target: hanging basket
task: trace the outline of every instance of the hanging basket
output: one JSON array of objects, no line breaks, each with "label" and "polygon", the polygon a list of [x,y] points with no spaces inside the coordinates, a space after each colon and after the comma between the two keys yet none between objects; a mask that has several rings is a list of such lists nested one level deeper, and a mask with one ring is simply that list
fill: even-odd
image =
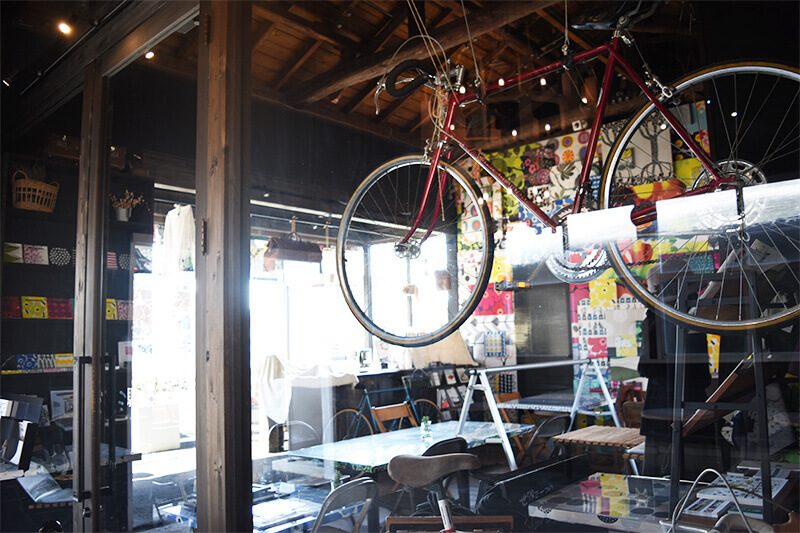
[{"label": "hanging basket", "polygon": [[59,187],[58,183],[54,182],[49,184],[36,180],[28,178],[25,172],[17,170],[12,177],[12,187],[13,207],[20,209],[50,213],[54,211],[55,204]]}]

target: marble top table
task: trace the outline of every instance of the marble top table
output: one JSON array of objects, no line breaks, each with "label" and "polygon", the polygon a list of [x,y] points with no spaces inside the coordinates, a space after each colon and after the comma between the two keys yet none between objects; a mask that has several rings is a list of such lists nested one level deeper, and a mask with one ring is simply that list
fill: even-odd
[{"label": "marble top table", "polygon": [[[468,447],[479,446],[500,438],[493,422],[466,422],[461,436],[456,434],[458,421],[448,421],[431,425],[432,439],[422,440],[419,427],[414,427],[313,446],[288,452],[288,456],[329,461],[350,465],[357,470],[370,471],[384,469],[393,457],[406,454],[420,455],[434,443],[459,436],[466,440]],[[503,425],[509,437],[534,432],[536,426],[507,423]]]},{"label": "marble top table", "polygon": [[[575,399],[575,393],[570,389],[567,390],[541,394],[522,398],[505,402],[500,402],[496,405],[501,409],[509,409],[526,410],[561,413],[570,413]],[[590,394],[581,396],[578,406],[578,410],[592,410],[603,405],[605,401],[602,395],[596,394]]]},{"label": "marble top table", "polygon": [[[670,519],[669,504],[670,481],[665,479],[602,473],[595,473],[587,479],[567,486],[535,501],[530,504],[528,510],[531,517],[546,518],[565,523],[580,524],[621,531],[661,531],[659,521]],[[684,495],[689,489],[689,483],[681,483],[680,496]]]}]

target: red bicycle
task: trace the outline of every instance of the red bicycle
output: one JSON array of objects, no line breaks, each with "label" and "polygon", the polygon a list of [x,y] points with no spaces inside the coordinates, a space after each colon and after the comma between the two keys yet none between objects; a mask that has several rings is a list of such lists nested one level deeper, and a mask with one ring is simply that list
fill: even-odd
[{"label": "red bicycle", "polygon": [[[771,326],[798,317],[800,285],[800,73],[797,68],[764,62],[729,63],[700,70],[671,85],[664,85],[645,65],[643,76],[622,57],[621,47],[634,45],[629,32],[635,17],[621,17],[609,43],[484,87],[466,89],[464,66],[442,65],[435,71],[421,61],[404,61],[390,72],[378,89],[400,99],[427,83],[436,90],[430,104],[435,130],[423,153],[393,159],[373,171],[356,190],[344,212],[338,234],[337,261],[340,283],[349,308],[368,331],[390,343],[418,347],[443,339],[461,325],[479,305],[491,276],[496,231],[486,203],[488,199],[453,161],[459,149],[550,229],[530,243],[543,249],[544,262],[558,278],[571,283],[587,282],[611,267],[636,297],[672,320],[696,329],[724,332]],[[607,60],[573,204],[549,215],[455,130],[457,109],[520,85],[601,57]],[[606,159],[598,191],[592,190],[589,178],[616,69],[621,69],[639,88],[648,102],[620,130]],[[698,167],[690,181],[680,178],[673,167],[674,153],[697,160]],[[706,152],[692,133],[700,112],[705,115],[712,144]],[[398,79],[406,71],[416,71],[411,79]]]}]

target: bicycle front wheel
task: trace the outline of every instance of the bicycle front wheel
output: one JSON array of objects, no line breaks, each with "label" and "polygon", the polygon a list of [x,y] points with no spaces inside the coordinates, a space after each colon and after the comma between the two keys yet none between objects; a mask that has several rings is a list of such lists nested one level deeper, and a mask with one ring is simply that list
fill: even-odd
[{"label": "bicycle front wheel", "polygon": [[635,234],[606,245],[611,263],[624,282],[643,303],[676,321],[697,329],[724,332],[771,326],[799,317],[798,294],[800,287],[800,205],[800,74],[797,69],[768,63],[752,62],[723,65],[700,71],[675,84],[674,95],[660,99],[709,156],[716,173],[733,181],[694,197],[682,195],[711,183],[713,177],[683,143],[663,115],[650,103],[638,111],[618,135],[609,157],[601,185],[601,206],[605,208],[628,205],[656,207],[650,219],[638,219]]},{"label": "bicycle front wheel", "polygon": [[445,338],[459,327],[476,308],[488,284],[493,256],[493,236],[490,230],[490,219],[485,200],[467,176],[451,165],[440,162],[424,209],[420,212],[430,163],[419,156],[407,156],[390,161],[371,173],[355,192],[344,212],[337,239],[337,265],[340,283],[347,304],[358,320],[369,332],[390,343],[405,346],[424,346]]}]

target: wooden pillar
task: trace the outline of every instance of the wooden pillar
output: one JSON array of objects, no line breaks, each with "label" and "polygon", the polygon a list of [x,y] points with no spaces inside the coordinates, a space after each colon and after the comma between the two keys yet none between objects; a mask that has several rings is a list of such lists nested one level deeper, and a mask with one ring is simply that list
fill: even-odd
[{"label": "wooden pillar", "polygon": [[197,375],[197,507],[198,529],[202,531],[252,531],[249,297],[249,223],[250,63],[251,3],[228,1],[201,2],[198,73],[197,170],[197,321]]},{"label": "wooden pillar", "polygon": [[99,61],[95,60],[86,67],[83,101],[78,189],[74,326],[74,341],[75,369],[73,381],[76,403],[74,423],[74,466],[73,492],[77,502],[74,507],[73,531],[97,531],[104,527],[100,514],[101,490],[100,445],[103,423],[100,396],[105,355],[103,328],[105,324],[105,298],[104,275],[106,242],[108,161],[109,146],[108,81],[101,74]]}]

